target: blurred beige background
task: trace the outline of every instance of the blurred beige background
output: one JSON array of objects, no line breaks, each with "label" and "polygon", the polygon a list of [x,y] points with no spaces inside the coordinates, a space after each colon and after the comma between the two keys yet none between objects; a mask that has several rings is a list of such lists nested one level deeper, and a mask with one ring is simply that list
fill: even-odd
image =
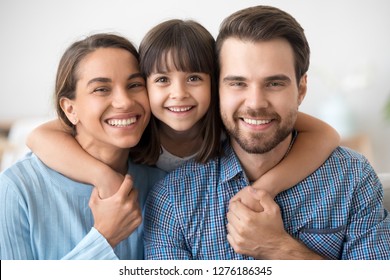
[{"label": "blurred beige background", "polygon": [[33,0],[0,0],[0,137],[0,150],[10,147],[5,137],[11,125],[26,125],[12,137],[20,142],[16,145],[23,145],[26,131],[38,123],[54,116],[51,102],[56,68],[60,57],[66,47],[73,41],[91,33],[100,32],[117,32],[127,37],[138,45],[144,34],[153,26],[163,20],[171,18],[194,19],[200,22],[216,36],[221,20],[238,9],[259,4],[269,4],[283,9],[295,16],[305,29],[312,51],[308,93],[301,110],[327,121],[337,129],[343,138],[343,143],[365,154],[379,173],[390,172],[390,121],[384,118],[384,106],[390,98],[390,34],[388,30],[390,23],[390,0],[331,0],[327,1],[313,0],[246,1],[206,0],[190,1],[186,0],[144,1],[112,0]]}]

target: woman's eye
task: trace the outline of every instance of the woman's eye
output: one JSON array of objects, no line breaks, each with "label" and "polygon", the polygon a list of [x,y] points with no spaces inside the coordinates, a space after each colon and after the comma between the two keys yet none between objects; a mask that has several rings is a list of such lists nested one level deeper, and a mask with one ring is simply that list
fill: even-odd
[{"label": "woman's eye", "polygon": [[95,89],[94,88],[93,93],[104,94],[110,91],[109,90],[109,89],[104,87],[100,87]]},{"label": "woman's eye", "polygon": [[135,83],[132,83],[128,85],[128,88],[131,89],[142,87],[146,86],[142,83],[137,83],[139,82]]}]

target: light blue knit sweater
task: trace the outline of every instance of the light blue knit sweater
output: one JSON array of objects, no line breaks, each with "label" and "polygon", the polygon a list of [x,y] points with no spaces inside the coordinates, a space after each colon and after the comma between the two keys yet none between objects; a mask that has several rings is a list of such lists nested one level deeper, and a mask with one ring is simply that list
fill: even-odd
[{"label": "light blue knit sweater", "polygon": [[[30,153],[21,160],[0,174],[0,259],[102,259],[143,259],[143,224],[113,250],[106,240],[93,226],[94,222],[92,214],[88,204],[93,186],[76,182],[47,167],[34,154]],[[137,165],[129,161],[129,173],[134,177],[134,184],[139,191],[139,201],[142,209],[149,189],[166,174],[160,170],[142,165]]]}]

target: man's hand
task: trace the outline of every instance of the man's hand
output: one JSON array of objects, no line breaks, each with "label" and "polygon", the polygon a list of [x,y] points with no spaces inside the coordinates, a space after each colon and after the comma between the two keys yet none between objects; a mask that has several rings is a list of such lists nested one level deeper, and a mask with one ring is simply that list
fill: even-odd
[{"label": "man's hand", "polygon": [[138,201],[138,194],[137,190],[133,188],[133,182],[130,176],[126,175],[124,180],[118,191],[112,196],[106,199],[101,199],[96,188],[93,189],[89,203],[95,221],[94,226],[107,240],[113,248],[121,241],[126,238],[140,225],[142,220],[141,211]]},{"label": "man's hand", "polygon": [[[229,203],[229,210],[227,214],[228,223],[227,227],[228,233],[227,237],[230,244],[237,253],[251,256],[260,259],[266,259],[270,258],[270,254],[275,250],[279,250],[283,240],[289,235],[284,229],[283,223],[279,207],[268,193],[262,190],[256,190],[251,187],[246,187],[237,194]],[[253,211],[252,208],[257,208],[258,211]]]},{"label": "man's hand", "polygon": [[259,199],[254,199],[254,195],[256,195],[257,191],[256,189],[250,186],[247,186],[240,191],[234,196],[231,198],[229,203],[231,203],[235,201],[239,201],[247,207],[256,212],[261,212],[264,210],[262,205],[261,204]]},{"label": "man's hand", "polygon": [[[233,197],[229,204],[229,210],[227,214],[228,224],[227,226],[228,234],[227,238],[236,253],[251,256],[257,259],[323,259],[322,257],[309,249],[302,243],[292,237],[285,231],[281,214],[280,208],[269,193],[263,190],[257,190],[250,186],[243,189]],[[262,207],[263,211],[254,211],[253,208],[258,207],[258,203]]]}]

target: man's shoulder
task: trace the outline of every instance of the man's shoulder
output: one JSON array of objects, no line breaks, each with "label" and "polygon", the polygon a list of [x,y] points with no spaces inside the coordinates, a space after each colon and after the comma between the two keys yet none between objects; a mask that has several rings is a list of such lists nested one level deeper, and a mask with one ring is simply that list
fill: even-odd
[{"label": "man's shoulder", "polygon": [[218,156],[216,156],[203,163],[198,162],[194,159],[189,160],[179,167],[168,174],[163,180],[163,184],[172,185],[187,185],[196,182],[198,186],[207,181],[207,185],[212,185],[213,180],[214,181],[224,180],[225,177],[229,177],[233,173],[239,172],[236,170],[241,170],[239,162],[235,154],[228,141],[223,142],[223,152]]},{"label": "man's shoulder", "polygon": [[362,154],[354,150],[347,147],[339,146],[333,152],[330,156],[328,160],[333,161],[338,161],[341,163],[346,162],[344,163],[355,164],[369,164],[369,163],[366,157]]},{"label": "man's shoulder", "polygon": [[216,157],[209,160],[205,163],[201,163],[196,161],[192,159],[186,162],[182,165],[174,170],[168,173],[163,180],[160,181],[161,185],[164,185],[168,188],[172,190],[173,189],[184,187],[185,189],[189,184],[194,191],[203,181],[207,180],[210,182],[218,177],[219,169],[221,158]]},{"label": "man's shoulder", "polygon": [[197,160],[192,159],[186,162],[182,165],[169,173],[168,177],[172,178],[191,177],[195,175],[196,174],[203,174],[205,175],[214,170],[219,163],[220,159],[220,158],[216,157],[207,161],[206,163],[202,163],[195,161]]},{"label": "man's shoulder", "polygon": [[349,148],[340,146],[336,148],[322,166],[321,166],[310,176],[306,179],[317,178],[328,179],[332,177],[335,178],[336,175],[339,179],[349,177],[350,179],[353,177],[361,177],[365,174],[374,174],[375,172],[372,166],[365,156]]}]

